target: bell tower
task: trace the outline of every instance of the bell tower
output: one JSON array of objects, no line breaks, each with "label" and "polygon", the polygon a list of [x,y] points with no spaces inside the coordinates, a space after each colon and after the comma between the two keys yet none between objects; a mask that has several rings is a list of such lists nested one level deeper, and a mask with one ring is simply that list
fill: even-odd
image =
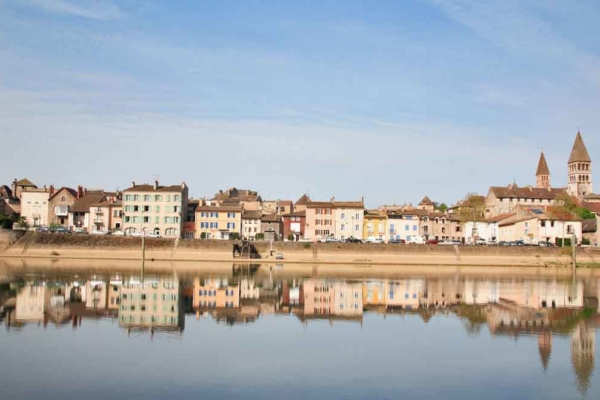
[{"label": "bell tower", "polygon": [[547,189],[551,188],[550,177],[550,172],[543,152],[542,150],[540,157],[536,173],[536,188]]},{"label": "bell tower", "polygon": [[584,143],[580,132],[578,130],[568,163],[568,172],[569,178],[567,190],[570,195],[578,198],[582,198],[587,195],[593,193],[591,163],[591,159]]}]

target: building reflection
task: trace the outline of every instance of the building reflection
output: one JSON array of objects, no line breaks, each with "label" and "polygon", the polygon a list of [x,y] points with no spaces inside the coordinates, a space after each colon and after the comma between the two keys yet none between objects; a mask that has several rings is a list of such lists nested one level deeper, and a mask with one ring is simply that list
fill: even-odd
[{"label": "building reflection", "polygon": [[78,327],[87,318],[110,318],[118,321],[118,326],[130,332],[135,330],[152,332],[165,331],[181,332],[184,328],[186,312],[192,314],[201,322],[207,320],[229,325],[255,323],[266,317],[293,316],[304,324],[327,322],[334,325],[339,322],[365,324],[365,316],[389,318],[414,315],[426,323],[439,316],[453,315],[460,319],[468,334],[477,335],[487,331],[493,337],[526,338],[533,346],[537,342],[540,366],[545,371],[551,369],[556,340],[570,340],[572,368],[577,386],[583,394],[588,390],[595,366],[595,331],[600,322],[600,282],[597,278],[573,279],[544,279],[518,278],[488,279],[458,275],[432,278],[410,277],[396,279],[380,278],[348,279],[312,276],[279,276],[275,269],[246,268],[238,265],[230,274],[178,277],[171,275],[147,276],[143,282],[134,276],[124,277],[117,274],[112,275],[33,280],[12,284],[13,296],[2,292],[3,317],[8,328],[18,328],[28,324]]}]

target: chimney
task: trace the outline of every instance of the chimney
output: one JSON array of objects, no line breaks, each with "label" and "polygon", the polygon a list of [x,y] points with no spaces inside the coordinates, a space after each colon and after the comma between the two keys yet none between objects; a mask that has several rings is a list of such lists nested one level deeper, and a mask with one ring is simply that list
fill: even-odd
[{"label": "chimney", "polygon": [[84,196],[87,195],[87,188],[84,188],[83,190],[83,194]]},{"label": "chimney", "polygon": [[158,180],[155,180],[154,184],[154,188],[155,190],[158,189],[159,184]]},{"label": "chimney", "polygon": [[333,202],[335,201],[335,197],[333,196],[332,196],[330,201]]},{"label": "chimney", "polygon": [[132,187],[135,187],[136,185],[135,181],[132,181]]},{"label": "chimney", "polygon": [[54,195],[55,191],[55,189],[53,185],[50,185],[49,191],[50,189],[49,196],[50,197],[52,197]]},{"label": "chimney", "polygon": [[181,186],[183,190],[186,186],[186,184],[184,180],[181,185]]}]

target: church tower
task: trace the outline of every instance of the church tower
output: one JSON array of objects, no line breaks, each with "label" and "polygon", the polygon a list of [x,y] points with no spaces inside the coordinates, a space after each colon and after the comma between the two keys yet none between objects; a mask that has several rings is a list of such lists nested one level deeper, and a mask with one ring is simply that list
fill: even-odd
[{"label": "church tower", "polygon": [[584,143],[580,132],[578,131],[570,156],[568,163],[568,172],[569,178],[567,190],[569,194],[578,198],[582,198],[587,195],[593,193],[592,186],[592,182],[591,159]]},{"label": "church tower", "polygon": [[550,177],[550,173],[543,151],[542,151],[538,165],[536,173],[536,188],[547,189],[551,188]]}]

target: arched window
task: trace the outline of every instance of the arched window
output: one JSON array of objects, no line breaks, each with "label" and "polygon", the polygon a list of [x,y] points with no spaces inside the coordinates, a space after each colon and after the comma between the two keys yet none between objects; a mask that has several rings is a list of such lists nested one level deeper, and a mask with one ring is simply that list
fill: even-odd
[{"label": "arched window", "polygon": [[61,197],[61,202],[65,202],[66,201],[66,197],[64,196]]}]

